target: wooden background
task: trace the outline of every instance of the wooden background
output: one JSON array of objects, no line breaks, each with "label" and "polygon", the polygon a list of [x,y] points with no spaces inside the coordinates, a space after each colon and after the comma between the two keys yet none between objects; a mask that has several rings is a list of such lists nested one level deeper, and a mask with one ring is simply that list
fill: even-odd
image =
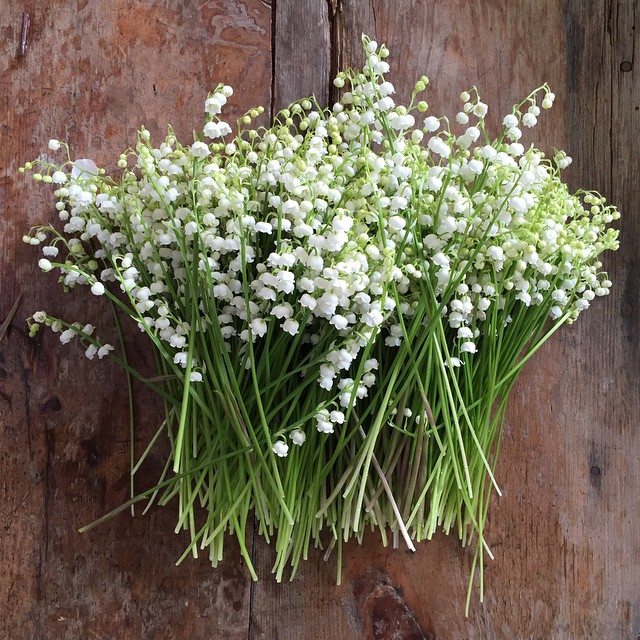
[{"label": "wooden background", "polygon": [[[639,266],[640,244],[640,93],[634,0],[187,0],[3,0],[0,13],[0,320],[21,294],[21,302],[0,347],[0,637],[8,639],[297,639],[633,639],[640,639],[640,427]],[[554,339],[522,376],[510,408],[498,477],[505,495],[492,506],[489,539],[496,556],[486,571],[487,599],[464,618],[463,601],[470,556],[454,540],[440,536],[413,555],[381,549],[377,538],[347,549],[344,585],[334,586],[334,566],[315,554],[292,584],[277,585],[270,576],[271,551],[258,539],[253,541],[253,555],[264,579],[252,584],[233,549],[221,568],[213,571],[204,559],[173,567],[185,541],[171,534],[174,513],[168,508],[132,520],[125,514],[89,534],[78,535],[77,528],[125,501],[128,489],[127,403],[122,373],[105,362],[87,362],[77,348],[63,348],[50,333],[29,340],[23,318],[41,307],[73,319],[98,318],[104,310],[72,295],[60,300],[56,284],[36,269],[36,252],[19,240],[29,225],[53,219],[51,193],[16,175],[17,166],[45,151],[49,136],[69,140],[77,154],[112,166],[140,122],[158,135],[170,121],[183,137],[201,125],[201,106],[208,90],[221,80],[237,87],[231,106],[236,115],[255,103],[272,109],[311,91],[326,103],[331,98],[330,77],[335,66],[360,63],[359,40],[362,31],[391,46],[392,80],[404,96],[423,71],[432,79],[429,101],[436,111],[454,113],[459,92],[475,83],[490,106],[494,124],[511,103],[547,79],[559,98],[534,131],[543,148],[564,145],[575,160],[569,174],[572,184],[597,188],[623,210],[621,250],[607,260],[615,289]],[[152,398],[137,394],[137,414],[142,436],[152,428],[159,409]]]}]

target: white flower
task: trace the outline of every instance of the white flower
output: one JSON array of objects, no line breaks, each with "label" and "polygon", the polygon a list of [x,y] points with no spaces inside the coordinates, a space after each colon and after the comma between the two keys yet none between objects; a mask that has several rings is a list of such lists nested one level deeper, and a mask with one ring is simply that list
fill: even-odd
[{"label": "white flower", "polygon": [[379,100],[376,104],[377,108],[381,111],[387,111],[393,108],[395,104],[392,98],[385,96]]},{"label": "white flower", "polygon": [[267,323],[264,319],[260,318],[255,318],[251,321],[250,325],[253,336],[261,337],[265,335],[268,329]]},{"label": "white flower", "polygon": [[71,339],[75,337],[76,333],[73,329],[67,329],[61,333],[59,337],[60,342],[64,344],[70,343]]},{"label": "white flower", "polygon": [[511,143],[508,147],[508,151],[509,155],[516,157],[517,157],[521,156],[524,152],[524,147],[522,144],[518,143]]},{"label": "white flower", "polygon": [[374,370],[378,370],[379,364],[377,359],[373,358],[372,358],[365,361],[364,366],[364,370],[367,372]]},{"label": "white flower", "polygon": [[101,359],[107,355],[112,351],[114,350],[114,347],[110,344],[106,343],[99,348],[97,352],[98,358]]},{"label": "white flower", "polygon": [[95,162],[89,159],[77,159],[72,164],[72,171],[71,176],[72,180],[76,180],[81,177],[84,178],[96,176],[99,173]]},{"label": "white flower", "polygon": [[488,109],[487,105],[481,102],[478,102],[473,108],[473,114],[479,118],[483,118],[486,116]]},{"label": "white flower", "polygon": [[477,141],[480,136],[480,131],[477,127],[473,126],[472,127],[468,127],[465,132],[465,135],[470,138],[473,142]]},{"label": "white flower", "polygon": [[583,311],[590,307],[590,302],[586,300],[582,299],[578,300],[577,300],[575,304],[576,308],[579,311]]},{"label": "white flower", "polygon": [[[204,126],[203,131],[204,135],[209,138],[214,139],[218,138],[223,137],[232,133],[232,130],[228,123],[222,121],[218,122],[209,122]],[[207,154],[203,154],[206,156]]]},{"label": "white flower", "polygon": [[441,179],[437,177],[432,175],[427,178],[426,185],[428,189],[434,191],[438,191],[442,188],[442,184],[443,184]]},{"label": "white flower", "polygon": [[461,344],[460,351],[463,353],[467,352],[470,353],[476,353],[477,349],[475,343],[471,341],[466,341]]},{"label": "white flower", "polygon": [[[305,293],[300,297],[299,301],[301,306],[308,309],[312,311],[316,308],[317,302],[315,298],[309,294]],[[300,287],[300,280],[299,285]]]},{"label": "white flower", "polygon": [[349,323],[347,319],[343,315],[336,314],[331,318],[330,323],[338,330],[346,329]]},{"label": "white flower", "polygon": [[189,221],[184,227],[185,233],[188,237],[192,237],[196,233],[198,229],[198,224],[194,221]]},{"label": "white flower", "polygon": [[522,135],[522,134],[521,130],[517,127],[512,127],[507,130],[505,134],[508,139],[512,141],[516,141],[520,139]]},{"label": "white flower", "polygon": [[290,434],[290,437],[294,444],[300,446],[305,442],[306,438],[306,434],[302,430],[298,429],[294,429]]},{"label": "white flower", "polygon": [[451,149],[445,141],[440,138],[436,136],[429,139],[427,146],[435,153],[447,159],[451,154]]},{"label": "white flower", "polygon": [[448,267],[450,262],[449,258],[442,252],[437,252],[432,258],[433,263],[439,266],[444,267]]},{"label": "white flower", "polygon": [[209,155],[210,153],[209,147],[204,143],[199,141],[195,141],[191,146],[191,152],[194,157],[201,159]]},{"label": "white flower", "polygon": [[53,151],[57,151],[60,149],[61,145],[60,141],[56,139],[50,139],[48,143],[48,148]]},{"label": "white flower", "polygon": [[41,258],[38,262],[38,265],[42,271],[47,272],[52,270],[53,269],[53,265],[52,264],[49,260],[45,258]]},{"label": "white flower", "polygon": [[432,133],[436,131],[440,128],[440,124],[439,119],[434,116],[428,116],[424,121],[423,126],[426,132]]},{"label": "white flower", "polygon": [[392,129],[401,131],[409,128],[413,126],[415,122],[415,120],[413,116],[409,114],[403,115],[396,114],[392,114],[389,118],[389,123]]},{"label": "white flower", "polygon": [[333,433],[334,429],[334,425],[330,418],[329,411],[326,409],[322,409],[315,415],[316,423],[316,427],[319,432],[324,433]]},{"label": "white flower", "polygon": [[509,206],[517,212],[521,213],[526,211],[528,207],[525,199],[519,196],[515,196],[510,198],[509,202]]},{"label": "white flower", "polygon": [[205,101],[205,111],[212,115],[217,115],[222,111],[222,107],[226,104],[226,96],[217,92],[216,94]]},{"label": "white flower", "polygon": [[258,222],[255,226],[256,231],[263,233],[271,234],[273,231],[273,227],[270,223],[264,222]]},{"label": "white flower", "polygon": [[290,303],[283,303],[273,307],[271,314],[280,319],[285,318],[285,319],[290,318],[293,314],[293,309]]},{"label": "white flower", "polygon": [[174,334],[169,341],[170,345],[175,348],[180,349],[184,347],[186,343],[186,337],[178,334]]},{"label": "white flower", "polygon": [[286,457],[289,451],[289,447],[284,440],[277,440],[272,447],[272,451],[279,457]]},{"label": "white flower", "polygon": [[93,283],[91,287],[91,291],[94,295],[99,296],[103,295],[105,293],[105,289],[104,284],[98,281],[94,283]]},{"label": "white flower", "polygon": [[388,224],[390,228],[396,231],[399,231],[405,228],[406,224],[406,220],[400,216],[391,216],[388,220]]},{"label": "white flower", "polygon": [[325,433],[329,434],[334,432],[334,424],[328,420],[318,418],[316,425],[318,432]]},{"label": "white flower", "polygon": [[572,162],[572,158],[567,155],[564,151],[559,151],[554,154],[554,161],[559,169],[564,169],[568,167]]},{"label": "white flower", "polygon": [[299,330],[299,324],[296,320],[288,318],[290,319],[286,319],[282,325],[283,330],[293,336],[297,334]]},{"label": "white flower", "polygon": [[92,344],[87,347],[87,348],[85,352],[85,356],[90,360],[93,360],[98,351],[98,347],[93,344]]}]

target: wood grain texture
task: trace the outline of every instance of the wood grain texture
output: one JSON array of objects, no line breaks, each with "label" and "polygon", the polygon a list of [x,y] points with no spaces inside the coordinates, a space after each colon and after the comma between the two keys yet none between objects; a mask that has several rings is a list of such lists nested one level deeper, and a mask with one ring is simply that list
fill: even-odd
[{"label": "wood grain texture", "polygon": [[[319,640],[524,640],[623,639],[640,638],[640,429],[640,299],[640,185],[640,90],[635,0],[447,0],[210,0],[14,1],[0,14],[2,95],[0,99],[0,322],[22,292],[20,307],[0,345],[0,638],[50,640],[61,638]],[[141,122],[158,136],[170,120],[183,137],[200,125],[199,108],[208,89],[221,79],[237,88],[231,107],[236,116],[255,103],[278,108],[306,93],[330,101],[330,69],[360,63],[360,34],[365,32],[391,47],[392,81],[403,99],[423,72],[432,79],[427,98],[434,112],[455,114],[460,92],[475,83],[489,106],[493,126],[510,105],[547,80],[559,98],[530,137],[546,149],[563,145],[575,159],[568,175],[573,186],[594,186],[623,210],[621,250],[606,261],[614,283],[613,293],[550,342],[523,375],[512,396],[498,476],[505,495],[492,506],[488,539],[497,557],[486,569],[487,599],[464,618],[463,603],[470,558],[455,540],[440,535],[411,554],[383,549],[376,535],[346,549],[343,585],[335,586],[335,566],[314,553],[292,584],[276,585],[269,575],[273,552],[258,539],[253,546],[261,581],[251,585],[233,548],[220,569],[213,571],[204,559],[173,567],[184,541],[171,535],[173,516],[169,508],[133,520],[124,515],[87,535],[79,536],[76,528],[126,500],[128,488],[127,405],[122,374],[105,363],[88,363],[77,350],[62,348],[49,333],[29,341],[23,318],[41,306],[73,318],[99,317],[104,310],[72,295],[58,301],[56,285],[37,271],[33,250],[19,242],[26,226],[54,217],[47,193],[15,175],[18,165],[42,151],[51,135],[69,140],[78,154],[111,164]],[[158,408],[152,398],[137,392],[137,413],[141,437],[153,427]],[[131,348],[143,367],[145,353],[131,341]],[[149,480],[157,468],[160,456],[149,462]],[[23,43],[25,12],[29,25]]]},{"label": "wood grain texture", "polygon": [[637,148],[640,96],[633,54],[637,49],[632,0],[580,2],[489,1],[345,0],[332,3],[332,55],[335,68],[361,64],[360,33],[368,33],[391,48],[391,79],[403,99],[423,72],[432,79],[427,98],[435,112],[456,115],[460,92],[475,84],[490,107],[489,122],[496,126],[512,103],[546,80],[558,93],[555,108],[544,116],[531,139],[547,150],[564,146],[575,159],[568,176],[571,184],[597,188],[624,211],[622,249],[607,260],[615,285],[613,294],[549,343],[523,375],[512,397],[498,477],[505,496],[493,502],[488,539],[497,556],[486,570],[487,595],[484,604],[475,604],[468,619],[464,617],[462,604],[470,557],[454,540],[441,536],[419,548],[414,556],[382,549],[373,535],[363,548],[349,547],[343,586],[333,587],[333,567],[311,562],[293,585],[257,584],[252,613],[261,625],[254,638],[337,638],[535,639],[610,638],[636,640],[640,633],[639,430],[634,421],[639,409],[638,286],[639,160]]},{"label": "wood grain texture", "polygon": [[329,3],[316,0],[272,0],[274,4],[274,31],[273,98],[272,107],[276,111],[303,97],[315,96],[321,104],[327,104],[330,84],[330,44]]},{"label": "wood grain texture", "polygon": [[[154,136],[162,135],[170,121],[187,140],[201,123],[206,93],[222,79],[239,89],[230,104],[234,119],[251,106],[269,100],[271,77],[271,9],[259,0],[175,2],[142,0],[22,2],[3,3],[0,15],[2,82],[0,129],[0,245],[0,316],[4,317],[20,291],[22,303],[0,348],[0,638],[11,640],[88,639],[247,638],[250,587],[248,578],[233,548],[219,572],[204,562],[173,566],[187,542],[171,534],[176,521],[171,507],[155,511],[150,517],[120,518],[83,536],[77,529],[128,499],[128,427],[126,385],[122,373],[105,362],[89,364],[78,348],[64,349],[49,332],[32,341],[26,335],[25,317],[41,307],[71,319],[97,318],[110,310],[97,304],[88,309],[86,297],[70,295],[61,300],[53,278],[42,278],[34,264],[35,252],[19,240],[29,225],[55,219],[50,194],[17,174],[18,166],[44,151],[50,136],[68,140],[79,157],[89,156],[113,168],[119,152],[134,142],[137,125],[144,123]],[[161,409],[150,397],[138,393],[138,428],[149,435]],[[23,12],[29,16],[30,26],[21,52]],[[147,469],[149,483],[157,476],[158,456]],[[135,356],[145,364],[142,348]]]}]

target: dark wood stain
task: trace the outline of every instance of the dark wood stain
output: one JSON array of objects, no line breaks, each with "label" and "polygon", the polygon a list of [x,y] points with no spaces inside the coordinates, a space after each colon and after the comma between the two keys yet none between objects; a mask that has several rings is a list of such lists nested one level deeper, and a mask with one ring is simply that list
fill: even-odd
[{"label": "dark wood stain", "polygon": [[354,580],[353,591],[359,614],[359,619],[363,629],[364,637],[374,640],[395,640],[401,638],[405,640],[436,640],[436,636],[423,630],[415,616],[407,604],[400,589],[392,585],[383,573],[374,571],[368,572]]}]

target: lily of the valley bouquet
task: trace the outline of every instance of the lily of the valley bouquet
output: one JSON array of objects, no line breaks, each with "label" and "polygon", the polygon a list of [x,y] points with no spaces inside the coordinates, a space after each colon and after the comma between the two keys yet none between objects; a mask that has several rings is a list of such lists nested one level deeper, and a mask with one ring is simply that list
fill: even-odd
[{"label": "lily of the valley bouquet", "polygon": [[560,175],[571,159],[559,151],[551,158],[521,142],[522,135],[555,100],[546,84],[515,106],[493,138],[485,126],[486,107],[475,89],[461,95],[462,106],[453,123],[431,114],[422,98],[428,78],[418,80],[407,107],[393,102],[394,86],[386,80],[388,49],[364,37],[364,69],[342,71],[333,83],[343,90],[341,100],[328,110],[307,97],[276,114],[269,128],[251,126],[263,109],[251,109],[233,128],[221,118],[232,88],[220,85],[205,101],[206,124],[194,143],[181,144],[172,131],[154,148],[148,131],[141,127],[135,149],[122,154],[113,178],[87,160],[72,160],[67,145],[52,139],[49,148],[67,155],[60,165],[44,158],[26,165],[38,182],[53,183],[61,225],[36,227],[24,240],[42,247],[41,270],[57,274],[64,291],[79,288],[102,299],[144,333],[158,367],[152,374],[134,370],[123,351],[101,340],[99,328],[37,312],[30,321],[33,335],[43,323],[59,334],[61,342],[81,343],[89,359],[110,357],[161,397],[166,415],[145,451],[132,459],[132,478],[155,443],[168,440],[171,450],[157,485],[131,499],[174,505],[178,530],[187,529],[191,541],[182,558],[204,550],[214,565],[222,559],[226,533],[235,536],[251,576],[256,576],[246,544],[247,528],[254,526],[275,547],[277,579],[294,572],[313,546],[336,552],[339,566],[344,542],[376,528],[384,544],[428,540],[439,529],[475,544],[474,573],[491,552],[483,533],[491,494],[499,491],[494,473],[508,394],[524,364],[561,325],[571,322],[611,285],[599,259],[603,251],[617,249],[617,231],[608,227],[620,214],[595,192],[570,194]]}]

